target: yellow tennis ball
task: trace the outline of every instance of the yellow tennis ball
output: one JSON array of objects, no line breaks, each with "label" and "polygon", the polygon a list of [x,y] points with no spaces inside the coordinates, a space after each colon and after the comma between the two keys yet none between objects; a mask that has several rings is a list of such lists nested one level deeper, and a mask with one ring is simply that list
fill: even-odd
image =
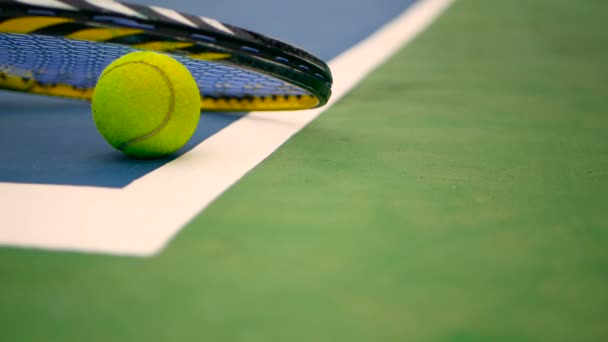
[{"label": "yellow tennis ball", "polygon": [[134,158],[152,158],[164,156],[173,153],[186,144],[196,129],[200,115],[200,95],[196,82],[188,70],[176,60],[166,55],[143,51],[128,54],[114,61],[102,72],[94,91],[92,99],[93,118],[101,134],[113,147]]}]

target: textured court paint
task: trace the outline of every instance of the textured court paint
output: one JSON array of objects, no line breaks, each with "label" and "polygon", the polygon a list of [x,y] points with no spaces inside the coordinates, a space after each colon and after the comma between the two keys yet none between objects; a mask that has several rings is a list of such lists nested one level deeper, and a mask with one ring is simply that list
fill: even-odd
[{"label": "textured court paint", "polygon": [[[110,147],[97,130],[91,115],[90,105],[85,103],[55,99],[45,99],[31,95],[11,93],[10,99],[7,95],[1,102],[3,106],[0,112],[0,141],[1,149],[0,178],[2,182],[45,184],[68,184],[76,186],[92,186],[110,188],[121,188],[167,163],[179,157],[209,137],[228,126],[242,116],[237,113],[229,115],[218,113],[202,113],[197,130],[184,148],[174,155],[162,159],[133,161]],[[0,193],[4,185],[0,181]]]},{"label": "textured court paint", "polygon": [[608,46],[605,42],[605,2],[539,1],[517,2],[474,0],[457,2],[438,23],[343,100],[301,132],[212,205],[182,233],[166,251],[154,258],[138,259],[1,249],[0,340],[13,341],[573,341],[607,341],[606,323],[608,300],[606,207],[608,188],[607,98]]},{"label": "textured court paint", "polygon": [[[420,2],[359,44],[330,62],[335,78],[332,101],[325,107],[299,112],[271,112],[251,113],[205,141],[178,159],[172,161],[118,191],[100,190],[97,198],[93,187],[80,188],[63,186],[50,187],[9,184],[0,187],[0,198],[6,198],[7,215],[1,216],[0,242],[6,245],[148,256],[159,252],[180,229],[217,197],[297,132],[343,96],[368,73],[429,25],[451,2],[450,0],[427,0]],[[175,199],[171,201],[158,201],[162,198]],[[33,216],[24,213],[37,212]]]},{"label": "textured court paint", "polygon": [[472,0],[457,2],[438,23],[337,105],[301,132],[212,205],[161,254],[153,258],[138,259],[6,249],[0,251],[0,298],[1,340],[12,341],[564,341],[607,341],[608,296],[606,206],[608,189],[607,92],[608,52],[604,2],[540,1],[517,2]]}]

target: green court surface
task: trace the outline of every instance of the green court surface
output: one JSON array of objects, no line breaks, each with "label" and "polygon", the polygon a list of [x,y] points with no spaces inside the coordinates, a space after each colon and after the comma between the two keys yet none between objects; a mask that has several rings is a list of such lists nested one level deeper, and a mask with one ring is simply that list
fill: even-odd
[{"label": "green court surface", "polygon": [[0,249],[0,341],[608,341],[608,11],[608,1],[510,1],[460,0],[427,31],[222,196],[178,235],[168,248],[153,258],[144,259],[6,249]]}]

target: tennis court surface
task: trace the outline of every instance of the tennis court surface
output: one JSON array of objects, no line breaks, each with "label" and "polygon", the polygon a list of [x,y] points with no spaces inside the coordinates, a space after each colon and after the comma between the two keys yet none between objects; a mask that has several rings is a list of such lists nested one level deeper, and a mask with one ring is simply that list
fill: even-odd
[{"label": "tennis court surface", "polygon": [[[139,162],[123,158],[96,133],[87,103],[0,91],[0,247],[0,341],[604,341],[608,339],[608,68],[607,3],[599,1],[422,1],[362,0],[287,4],[272,0],[219,3],[156,0],[154,4],[203,15],[259,31],[298,45],[327,61],[340,76],[348,53],[352,74],[365,65],[370,71],[346,85],[336,78],[338,100],[321,113],[291,112],[286,119],[259,113],[203,113],[198,132],[183,152],[165,160]],[[391,56],[376,66],[367,59],[389,45],[372,39],[399,20],[402,42]],[[228,133],[299,126],[274,143],[246,144],[247,136],[229,138]],[[269,155],[249,160],[247,149],[265,145]],[[186,192],[203,184],[218,194]],[[367,41],[371,54],[357,52]],[[226,146],[226,153],[208,146]],[[250,163],[235,171],[243,159]]]}]

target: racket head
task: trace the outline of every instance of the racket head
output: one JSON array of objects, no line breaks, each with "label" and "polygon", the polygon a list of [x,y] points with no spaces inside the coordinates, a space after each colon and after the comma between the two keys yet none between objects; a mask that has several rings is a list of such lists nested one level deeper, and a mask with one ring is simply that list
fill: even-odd
[{"label": "racket head", "polygon": [[212,111],[291,110],[312,108],[324,105],[331,95],[332,76],[328,66],[322,61],[306,51],[272,38],[209,18],[186,14],[159,7],[138,5],[108,0],[0,0],[0,88],[25,92],[90,100],[96,82],[103,69],[114,60],[130,52],[145,50],[165,53],[175,58],[187,67],[195,78],[201,93],[201,109]]}]

